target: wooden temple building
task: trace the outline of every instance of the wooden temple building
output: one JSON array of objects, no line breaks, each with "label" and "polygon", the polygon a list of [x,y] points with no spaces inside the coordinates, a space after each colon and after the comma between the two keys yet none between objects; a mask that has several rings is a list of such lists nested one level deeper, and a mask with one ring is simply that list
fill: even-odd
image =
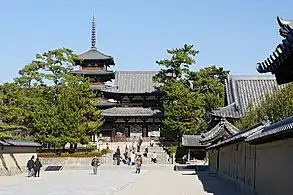
[{"label": "wooden temple building", "polygon": [[[292,175],[292,168],[293,159],[292,155],[293,149],[292,145],[293,137],[293,118],[292,116],[272,124],[267,120],[246,129],[242,130],[238,133],[224,140],[212,145],[207,148],[209,155],[209,168],[222,178],[228,179],[233,182],[238,187],[242,194],[275,195],[281,194],[288,195],[292,195],[293,187],[291,183]],[[244,102],[249,98],[257,103],[256,97],[261,93],[270,93],[283,87],[288,83],[293,82],[293,68],[292,64],[293,56],[293,21],[284,20],[277,18],[280,27],[279,32],[284,38],[271,55],[267,59],[262,62],[257,64],[257,71],[260,73],[272,73],[274,79],[264,81],[260,78],[268,77],[270,76],[259,76],[260,81],[255,81],[253,85],[247,85],[247,90],[241,87],[239,91],[236,87],[233,94],[240,94],[234,98],[230,98],[233,96],[228,96],[228,106],[216,110],[211,113],[216,117],[227,117],[227,120],[243,116],[243,112],[247,104],[239,104],[238,108],[232,100],[237,100],[236,102]],[[257,82],[259,87],[255,87]],[[237,81],[234,85],[237,86]]]},{"label": "wooden temple building", "polygon": [[280,84],[284,84],[293,81],[293,64],[292,66],[293,58],[293,20],[284,20],[278,17],[277,16],[277,20],[280,27],[279,31],[280,35],[284,38],[281,42],[282,43],[278,44],[274,52],[265,60],[257,65],[257,71],[260,73],[271,73],[276,76],[275,77],[279,85]]},{"label": "wooden temple building", "polygon": [[[136,137],[140,136],[147,137],[156,137],[160,136],[161,120],[163,116],[162,107],[163,94],[158,89],[159,85],[153,81],[153,77],[156,75],[157,71],[114,71],[110,69],[115,65],[114,58],[99,51],[96,46],[96,33],[95,20],[94,17],[92,22],[91,43],[91,48],[78,56],[83,60],[76,62],[78,69],[73,71],[73,74],[79,74],[89,78],[91,82],[91,89],[95,91],[96,97],[99,101],[97,107],[102,110],[102,114],[105,120],[104,124],[101,128],[100,133],[100,137],[106,138],[112,141],[122,141],[130,137]],[[91,141],[97,141],[97,135],[93,136]]]},{"label": "wooden temple building", "polygon": [[240,132],[233,124],[243,116],[247,112],[248,112],[250,107],[256,105],[267,95],[272,94],[276,91],[284,87],[283,85],[279,85],[274,77],[270,75],[250,76],[244,75],[229,75],[225,85],[226,91],[226,99],[227,105],[213,110],[210,114],[214,121],[218,121],[216,125],[209,131],[203,134],[200,140],[201,144],[215,144],[236,134]]}]

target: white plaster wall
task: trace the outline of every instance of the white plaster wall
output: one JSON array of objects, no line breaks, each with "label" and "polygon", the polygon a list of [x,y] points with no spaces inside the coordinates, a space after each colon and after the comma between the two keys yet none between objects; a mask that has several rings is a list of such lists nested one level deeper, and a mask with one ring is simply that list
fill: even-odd
[{"label": "white plaster wall", "polygon": [[4,146],[0,148],[0,175],[5,175],[5,172],[9,173],[13,175],[16,172],[21,172],[25,171],[27,162],[33,155],[37,158],[36,148],[34,147],[10,147]]}]

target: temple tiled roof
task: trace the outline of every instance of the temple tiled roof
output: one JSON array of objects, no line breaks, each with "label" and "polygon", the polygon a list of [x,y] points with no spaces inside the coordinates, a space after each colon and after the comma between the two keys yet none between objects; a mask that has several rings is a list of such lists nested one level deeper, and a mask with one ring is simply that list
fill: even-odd
[{"label": "temple tiled roof", "polygon": [[265,128],[261,131],[254,134],[253,134],[246,139],[247,142],[256,143],[258,143],[267,140],[271,137],[275,137],[276,140],[277,138],[277,137],[286,135],[291,134],[292,136],[293,130],[293,116],[268,126],[264,127]]},{"label": "temple tiled roof", "polygon": [[279,17],[277,17],[277,21],[280,27],[279,32],[281,36],[286,37],[290,31],[292,28],[293,30],[293,20],[285,20]]},{"label": "temple tiled roof", "polygon": [[268,75],[250,76],[230,75],[228,79],[226,84],[226,88],[227,100],[228,106],[218,108],[209,113],[213,116],[220,117],[237,119],[243,116],[248,110],[251,103],[256,104],[260,103],[260,102],[265,96],[273,93],[277,90],[285,86],[278,86],[276,80],[274,76]]},{"label": "temple tiled roof", "polygon": [[182,146],[192,147],[197,146],[205,146],[207,145],[203,145],[200,143],[201,135],[182,135],[182,142],[181,140]]},{"label": "temple tiled roof", "polygon": [[222,119],[218,124],[209,131],[201,135],[202,139],[201,137],[200,141],[203,145],[204,144],[210,143],[215,141],[216,140],[221,139],[225,137],[229,137],[239,132],[239,129],[234,126],[225,119]]},{"label": "temple tiled roof", "polygon": [[149,116],[161,117],[163,116],[163,112],[159,109],[150,108],[136,107],[114,107],[108,109],[102,110],[102,114],[103,116],[114,117],[121,117],[126,116],[124,117],[130,116],[151,117]]},{"label": "temple tiled roof", "polygon": [[153,81],[153,77],[157,74],[157,71],[116,71],[115,78],[115,82],[114,87],[102,90],[106,92],[119,93],[150,93],[158,91],[159,84]]},{"label": "temple tiled roof", "polygon": [[[278,17],[278,22],[280,26],[280,30],[279,31],[281,36],[282,36],[286,39],[282,39],[282,43],[278,44],[274,52],[265,60],[264,61],[257,64],[257,71],[260,73],[265,73],[270,72],[273,74],[275,74],[278,84],[282,84],[293,81],[293,73],[292,75],[293,67],[290,63],[286,61],[292,59],[293,55],[293,21],[291,20],[286,21],[279,18]],[[284,66],[288,66],[285,69]]]},{"label": "temple tiled roof", "polygon": [[117,105],[117,102],[102,101],[100,102],[95,106],[100,107],[113,107]]},{"label": "temple tiled roof", "polygon": [[256,133],[261,131],[264,127],[265,126],[261,123],[258,124],[242,131],[239,131],[239,132],[224,140],[218,143],[212,145],[208,147],[208,149],[215,148],[221,146],[228,145],[234,143],[238,141],[244,140],[248,137]]},{"label": "temple tiled roof", "polygon": [[[9,145],[15,146],[19,146],[34,147],[40,147],[41,145],[41,144],[36,142],[25,140],[1,140],[5,142]],[[3,142],[2,144],[4,145]]]}]

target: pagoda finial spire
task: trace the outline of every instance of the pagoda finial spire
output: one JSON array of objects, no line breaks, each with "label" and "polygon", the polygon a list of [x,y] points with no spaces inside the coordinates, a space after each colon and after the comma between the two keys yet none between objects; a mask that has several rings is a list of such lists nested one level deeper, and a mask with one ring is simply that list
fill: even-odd
[{"label": "pagoda finial spire", "polygon": [[91,38],[91,48],[96,48],[96,32],[95,17],[93,13],[92,27]]}]

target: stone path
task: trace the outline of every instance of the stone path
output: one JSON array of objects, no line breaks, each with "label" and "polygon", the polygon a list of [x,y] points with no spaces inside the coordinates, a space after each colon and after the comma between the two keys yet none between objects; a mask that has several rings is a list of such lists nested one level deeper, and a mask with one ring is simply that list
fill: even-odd
[{"label": "stone path", "polygon": [[2,181],[6,178],[0,178],[0,195],[14,195],[18,194],[25,195],[109,195],[123,188],[136,179],[143,176],[148,172],[143,170],[141,175],[134,174],[131,169],[121,168],[123,169],[115,169],[100,170],[97,176],[91,174],[91,170],[78,170],[72,171],[66,170],[59,172],[44,172],[40,178],[28,178],[24,175],[20,176],[16,176],[5,181]]},{"label": "stone path", "polygon": [[[207,186],[202,184],[198,176],[194,175],[190,172],[173,172],[171,166],[146,166],[140,175],[133,173],[133,167],[105,167],[100,169],[97,176],[91,174],[91,169],[85,170],[64,170],[60,172],[42,172],[41,178],[28,178],[24,175],[8,177],[0,177],[0,195],[13,195],[17,194],[26,195],[100,195],[123,195],[138,194],[142,195],[155,194],[182,195],[191,195],[195,194],[200,195],[206,195],[210,194],[219,195],[235,195],[239,194],[232,186],[215,178],[210,179],[207,176],[208,182]],[[214,188],[209,187],[214,185]]]},{"label": "stone path", "polygon": [[181,172],[177,172],[171,171],[167,169],[163,169],[151,172],[150,172],[138,181],[129,185],[125,188],[119,192],[114,195],[120,195],[139,194],[143,195],[154,194],[182,195],[240,195],[238,189],[230,183],[212,176],[208,176],[207,174],[199,176],[195,175],[194,172],[187,171]]}]

